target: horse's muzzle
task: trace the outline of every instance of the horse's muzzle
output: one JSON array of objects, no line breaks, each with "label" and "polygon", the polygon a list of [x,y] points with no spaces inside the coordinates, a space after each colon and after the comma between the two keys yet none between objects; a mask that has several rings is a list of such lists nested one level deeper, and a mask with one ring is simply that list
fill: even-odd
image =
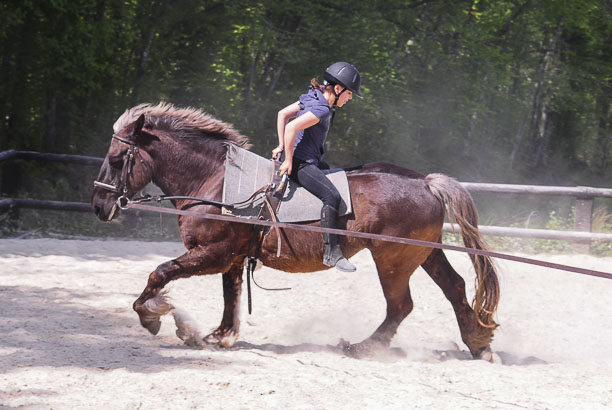
[{"label": "horse's muzzle", "polygon": [[114,195],[97,188],[94,188],[91,201],[91,206],[94,213],[101,221],[109,222],[119,217],[121,212]]}]

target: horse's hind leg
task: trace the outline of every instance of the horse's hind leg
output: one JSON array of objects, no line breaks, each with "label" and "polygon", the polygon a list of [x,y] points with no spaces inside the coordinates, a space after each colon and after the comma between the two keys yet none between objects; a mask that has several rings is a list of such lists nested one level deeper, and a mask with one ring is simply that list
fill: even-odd
[{"label": "horse's hind leg", "polygon": [[362,357],[374,354],[376,350],[388,348],[401,322],[412,310],[414,306],[410,291],[409,282],[411,275],[420,264],[424,257],[418,251],[414,254],[406,251],[406,247],[400,245],[402,249],[397,252],[383,252],[372,249],[372,253],[374,258],[383,292],[387,303],[386,316],[383,322],[370,337],[358,344],[349,345],[344,347],[345,353],[354,357]]},{"label": "horse's hind leg", "polygon": [[493,333],[494,329],[485,327],[478,323],[474,312],[467,300],[465,289],[465,282],[462,277],[458,274],[450,264],[443,252],[439,249],[434,249],[422,266],[429,275],[442,290],[446,297],[451,303],[456,315],[462,338],[464,342],[468,347],[474,358],[479,359],[492,360],[492,356],[489,345],[493,337]]},{"label": "horse's hind leg", "polygon": [[235,264],[226,272],[222,275],[223,281],[224,311],[221,323],[217,329],[204,338],[204,343],[212,345],[218,345],[227,348],[232,347],[237,341],[239,336],[240,322],[240,300],[242,287],[244,264]]}]

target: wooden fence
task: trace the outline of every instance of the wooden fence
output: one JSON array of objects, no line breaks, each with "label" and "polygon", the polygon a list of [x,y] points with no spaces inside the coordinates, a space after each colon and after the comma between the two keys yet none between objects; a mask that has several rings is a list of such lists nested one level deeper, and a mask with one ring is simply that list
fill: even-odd
[{"label": "wooden fence", "polygon": [[[592,233],[592,215],[594,199],[598,197],[607,198],[612,198],[612,189],[585,187],[568,187],[524,185],[475,183],[462,183],[463,186],[471,192],[480,192],[510,194],[524,194],[572,197],[576,198],[574,213],[574,232],[533,229],[490,227],[483,227],[482,233],[497,236],[510,236],[532,238],[567,240],[574,242],[574,250],[580,252],[589,252],[591,240],[612,242],[612,234]],[[452,230],[451,226],[445,228]]]},{"label": "wooden fence", "polygon": [[[482,234],[494,236],[551,239],[572,241],[576,250],[582,252],[588,252],[591,241],[612,242],[612,234],[596,233],[591,232],[592,226],[592,215],[594,199],[599,197],[612,198],[612,189],[584,187],[568,187],[475,183],[461,183],[469,192],[479,192],[509,194],[550,195],[576,198],[575,212],[574,231],[561,231],[538,229],[529,229],[491,226],[480,226]],[[85,165],[94,165],[99,166],[104,162],[102,158],[77,155],[41,153],[36,152],[8,150],[0,153],[0,162],[4,160],[38,160],[55,161]],[[51,201],[26,199],[0,198],[0,210],[23,208],[32,208],[88,212],[92,212],[88,203]],[[3,168],[1,187],[11,186],[10,178],[16,178],[8,161]],[[446,223],[443,228],[445,232],[460,232],[460,227]]]}]

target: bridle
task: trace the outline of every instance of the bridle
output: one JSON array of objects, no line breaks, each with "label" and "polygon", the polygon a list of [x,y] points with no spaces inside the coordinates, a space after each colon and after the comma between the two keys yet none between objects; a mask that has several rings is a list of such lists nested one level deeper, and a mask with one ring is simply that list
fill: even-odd
[{"label": "bridle", "polygon": [[101,182],[96,180],[93,182],[94,186],[113,192],[121,194],[117,200],[119,206],[127,205],[128,200],[127,194],[128,190],[127,182],[131,174],[136,154],[140,156],[140,162],[146,166],[146,164],[139,153],[139,149],[134,142],[128,140],[113,134],[112,138],[129,146],[129,147],[123,158],[123,163],[119,183],[114,185]]}]

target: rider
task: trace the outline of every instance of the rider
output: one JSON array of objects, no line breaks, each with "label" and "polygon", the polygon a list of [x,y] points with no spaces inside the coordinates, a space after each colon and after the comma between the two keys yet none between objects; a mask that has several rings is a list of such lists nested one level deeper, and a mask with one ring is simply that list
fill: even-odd
[{"label": "rider", "polygon": [[[341,197],[337,189],[325,176],[324,170],[329,170],[329,165],[323,161],[324,145],[336,108],[341,107],[352,99],[353,93],[361,98],[360,87],[361,80],[359,71],[351,64],[344,62],[337,62],[328,67],[323,75],[325,80],[321,86],[316,78],[313,78],[307,93],[300,96],[298,101],[278,111],[277,126],[279,145],[272,151],[274,159],[284,151],[284,160],[280,167],[281,175],[286,173],[323,202],[321,213],[321,226],[327,228],[336,228]],[[343,255],[337,235],[324,233],[324,254],[323,263],[327,266],[335,267],[340,270],[350,272],[357,270]]]}]

